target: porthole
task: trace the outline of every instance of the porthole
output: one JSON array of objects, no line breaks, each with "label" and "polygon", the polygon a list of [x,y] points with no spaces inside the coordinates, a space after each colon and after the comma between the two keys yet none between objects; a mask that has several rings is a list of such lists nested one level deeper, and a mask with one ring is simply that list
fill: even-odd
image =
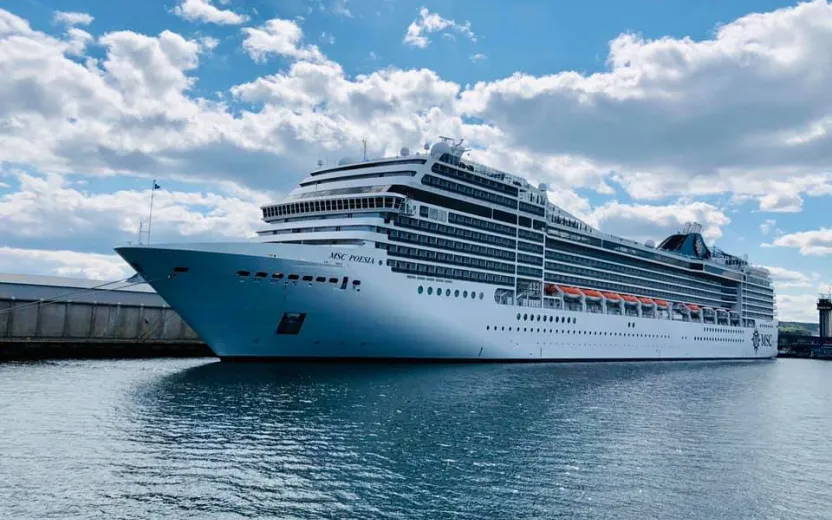
[{"label": "porthole", "polygon": [[485,293],[481,292],[479,294],[479,298],[481,301],[484,297],[484,294]]},{"label": "porthole", "polygon": [[316,277],[316,282],[326,282],[326,277],[320,276],[318,277]]},{"label": "porthole", "polygon": [[451,290],[450,289],[446,289],[445,294],[448,298],[451,294]]},{"label": "porthole", "polygon": [[442,290],[441,288],[437,288],[437,296],[441,297],[442,295]]},{"label": "porthole", "polygon": [[432,287],[428,287],[427,292],[428,295],[432,295],[433,293],[433,289]]},{"label": "porthole", "polygon": [[528,316],[529,315],[525,314],[523,316],[524,321],[527,321],[528,320]]},{"label": "porthole", "polygon": [[313,279],[314,278],[310,275],[304,275],[302,278],[303,281],[312,281]]},{"label": "porthole", "polygon": [[460,292],[458,289],[454,291],[454,295],[455,297],[459,297]]},{"label": "porthole", "polygon": [[476,292],[471,291],[473,292],[471,292],[471,297],[472,299],[476,299]]},{"label": "porthole", "polygon": [[283,278],[284,277],[283,273],[274,273],[272,276],[273,279],[278,280]]},{"label": "porthole", "polygon": [[468,291],[466,290],[464,291],[463,292],[463,297],[466,298],[468,297]]},{"label": "porthole", "polygon": [[560,317],[558,316],[556,317],[555,318],[555,323],[559,323],[560,321]]},{"label": "porthole", "polygon": [[519,313],[517,313],[516,317],[518,321],[521,319],[521,314]]},{"label": "porthole", "polygon": [[422,294],[424,291],[424,290],[423,286],[419,286],[418,289],[418,294]]}]

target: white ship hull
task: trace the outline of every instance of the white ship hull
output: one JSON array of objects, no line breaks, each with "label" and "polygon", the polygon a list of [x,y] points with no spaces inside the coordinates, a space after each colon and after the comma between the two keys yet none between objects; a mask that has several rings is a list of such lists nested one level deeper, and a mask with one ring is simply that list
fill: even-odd
[{"label": "white ship hull", "polygon": [[[373,248],[345,248],[265,243],[223,243],[124,247],[116,249],[187,322],[222,360],[279,358],[504,361],[649,360],[714,359],[763,359],[776,357],[777,333],[776,322],[758,322],[755,328],[497,304],[493,297],[495,286],[473,282],[436,280],[390,272],[385,251]],[[276,333],[285,313],[305,313],[298,334]],[[289,274],[325,277],[326,281],[288,280]],[[267,278],[255,278],[257,272],[269,273]],[[174,273],[175,267],[187,268],[187,272]],[[240,269],[250,272],[250,276],[238,276]],[[273,273],[283,273],[282,279],[272,278]],[[343,278],[350,280],[343,289]]]}]

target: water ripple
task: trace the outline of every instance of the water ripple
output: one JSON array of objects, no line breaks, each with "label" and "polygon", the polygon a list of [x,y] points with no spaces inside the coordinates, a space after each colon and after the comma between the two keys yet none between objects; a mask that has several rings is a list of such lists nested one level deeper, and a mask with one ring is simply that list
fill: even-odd
[{"label": "water ripple", "polygon": [[832,492],[826,482],[832,471],[832,450],[826,449],[825,434],[831,430],[832,364],[798,360],[755,363],[687,363],[442,366],[398,366],[227,365],[185,360],[65,362],[0,365],[0,519],[108,518],[411,518],[440,519],[506,518],[737,519],[821,519],[832,509]]}]

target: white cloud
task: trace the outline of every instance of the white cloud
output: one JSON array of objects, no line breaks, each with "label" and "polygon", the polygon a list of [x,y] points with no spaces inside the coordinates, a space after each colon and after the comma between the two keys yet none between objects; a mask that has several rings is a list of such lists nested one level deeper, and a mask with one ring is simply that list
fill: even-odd
[{"label": "white cloud", "polygon": [[819,277],[816,273],[810,276],[799,271],[773,266],[764,266],[770,273],[773,282],[778,291],[786,289],[803,288],[809,288],[816,287]]},{"label": "white cloud", "polygon": [[236,13],[230,10],[223,10],[218,8],[211,4],[210,0],[182,0],[182,2],[173,9],[174,14],[189,21],[197,22],[210,23],[222,25],[238,25],[244,23],[248,20],[247,16]]},{"label": "white cloud", "polygon": [[[315,46],[306,44],[297,22],[276,19],[244,30],[244,49],[259,61],[276,54],[289,60],[286,68],[232,87],[229,96],[213,96],[236,106],[197,97],[194,91],[200,57],[213,45],[166,31],[153,37],[123,30],[98,37],[102,55],[68,59],[81,46],[32,30],[26,21],[0,9],[0,160],[58,173],[175,175],[191,179],[228,179],[260,186],[288,185],[320,158],[335,160],[345,153],[356,154],[362,138],[368,136],[371,155],[435,140],[438,134],[465,137],[479,161],[553,185],[570,204],[585,205],[570,189],[586,188],[610,195],[620,188],[636,199],[664,201],[669,197],[731,193],[736,201],[757,200],[763,210],[796,209],[799,198],[832,194],[832,149],[822,131],[832,114],[826,103],[826,85],[832,83],[832,56],[826,50],[832,42],[832,6],[820,1],[746,18],[722,26],[711,41],[666,38],[650,42],[625,34],[612,42],[607,71],[590,75],[567,72],[538,77],[521,74],[468,87],[447,81],[431,70],[386,68],[366,75],[350,76]],[[417,37],[461,28],[428,11],[417,23]]]},{"label": "white cloud", "polygon": [[594,209],[587,219],[588,223],[595,225],[603,231],[642,242],[651,239],[657,244],[669,235],[679,232],[686,222],[697,222],[703,225],[702,235],[709,244],[722,236],[722,229],[732,221],[718,208],[708,203],[679,201],[670,205],[623,204],[616,202],[610,202]]},{"label": "white cloud", "polygon": [[796,210],[800,193],[830,192],[831,134],[817,131],[799,143],[788,140],[788,135],[829,120],[827,85],[832,78],[832,58],[826,50],[832,45],[832,6],[821,0],[769,13],[750,15],[721,26],[712,40],[698,41],[668,38],[650,41],[625,33],[611,42],[608,71],[587,75],[569,71],[541,77],[518,73],[501,81],[483,82],[463,92],[459,110],[500,129],[509,144],[540,154],[578,156],[591,161],[601,170],[616,171],[614,177],[634,198],[659,198],[671,195],[699,195],[729,192],[751,195],[761,200],[761,210]]},{"label": "white cloud", "polygon": [[75,12],[69,12],[55,11],[53,18],[53,23],[59,24],[63,24],[67,26],[84,25],[89,25],[94,21],[94,17],[87,13]]},{"label": "white cloud", "polygon": [[776,220],[772,219],[766,219],[760,226],[761,233],[764,235],[768,235],[769,232],[773,230],[776,225]]},{"label": "white cloud", "polygon": [[30,274],[45,274],[57,276],[76,277],[99,280],[115,281],[123,279],[132,274],[133,270],[119,257],[115,254],[103,254],[80,252],[69,250],[56,250],[13,248],[5,246],[0,246],[0,271]]},{"label": "white cloud", "polygon": [[426,34],[444,31],[447,29],[452,29],[469,38],[471,41],[476,42],[477,37],[470,28],[470,21],[460,25],[453,20],[446,19],[435,13],[431,13],[427,8],[423,7],[420,10],[420,17],[411,23],[408,28],[403,40],[405,44],[420,48],[424,48],[428,46],[430,42]]},{"label": "white cloud", "polygon": [[483,61],[487,59],[486,55],[481,53],[477,53],[470,56],[471,61],[475,63]]},{"label": "white cloud", "polygon": [[[62,176],[54,175],[39,176],[18,172],[19,189],[0,196],[0,220],[5,224],[0,232],[0,242],[5,242],[12,238],[45,239],[64,242],[68,245],[83,238],[109,241],[109,245],[134,239],[137,235],[140,221],[148,220],[150,190],[121,190],[110,193],[87,193],[76,188]],[[221,193],[179,191],[157,190],[154,199],[153,226],[154,236],[173,238],[189,237],[208,238],[218,237],[241,238],[252,235],[262,225],[259,207],[273,200],[268,194],[254,191],[229,183],[223,183]]]},{"label": "white cloud", "polygon": [[775,239],[771,245],[775,246],[797,248],[802,255],[825,255],[832,254],[832,229],[822,227],[822,229],[785,234]]},{"label": "white cloud", "polygon": [[778,311],[778,320],[783,321],[817,322],[818,317],[816,309],[817,299],[817,295],[813,294],[800,294],[796,295],[788,294],[777,294],[776,299]]},{"label": "white cloud", "polygon": [[67,39],[68,47],[67,52],[72,55],[81,56],[84,54],[87,45],[94,39],[90,33],[74,27],[72,27],[67,30]]},{"label": "white cloud", "polygon": [[274,54],[302,60],[319,61],[324,61],[324,58],[316,45],[301,45],[303,33],[297,22],[277,18],[269,20],[262,26],[255,28],[248,27],[242,30],[247,35],[242,45],[254,61],[264,61],[270,54]]}]

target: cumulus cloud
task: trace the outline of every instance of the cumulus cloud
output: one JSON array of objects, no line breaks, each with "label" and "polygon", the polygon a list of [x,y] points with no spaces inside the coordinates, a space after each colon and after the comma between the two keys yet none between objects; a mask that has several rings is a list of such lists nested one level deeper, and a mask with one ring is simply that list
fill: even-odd
[{"label": "cumulus cloud", "polygon": [[221,25],[238,25],[244,23],[248,20],[247,16],[236,13],[233,11],[220,9],[211,4],[211,0],[182,0],[180,4],[173,9],[174,14],[186,20],[194,22],[211,23]]},{"label": "cumulus cloud", "polygon": [[778,291],[783,289],[806,288],[811,288],[816,287],[818,279],[820,278],[818,274],[808,275],[798,271],[774,266],[762,266],[770,272],[772,280]]},{"label": "cumulus cloud", "polygon": [[776,224],[776,220],[772,219],[766,219],[760,226],[761,234],[766,235],[775,228]]},{"label": "cumulus cloud", "polygon": [[3,246],[0,249],[0,271],[27,274],[41,274],[111,281],[122,280],[134,272],[120,257],[115,254],[104,254],[81,252],[68,250],[28,249]]},{"label": "cumulus cloud", "polygon": [[781,235],[773,241],[771,245],[781,247],[797,248],[802,255],[825,255],[832,254],[832,229],[823,227],[817,230],[798,232]]},{"label": "cumulus cloud", "polygon": [[420,48],[424,48],[428,46],[430,42],[426,34],[448,30],[453,30],[469,38],[471,41],[476,42],[477,37],[471,29],[470,22],[459,24],[453,20],[443,18],[438,13],[431,13],[427,8],[421,7],[419,14],[419,18],[415,20],[410,24],[402,42],[408,45]]},{"label": "cumulus cloud", "polygon": [[316,61],[324,61],[324,57],[316,45],[302,45],[303,31],[295,21],[280,19],[271,19],[261,26],[256,28],[249,27],[242,30],[247,35],[242,45],[254,61],[263,61],[272,54],[303,60]]},{"label": "cumulus cloud", "polygon": [[[288,186],[318,160],[356,154],[365,136],[372,155],[420,145],[441,135],[465,137],[476,160],[553,185],[561,198],[579,207],[587,205],[570,189],[587,188],[609,196],[621,189],[638,201],[730,193],[738,200],[756,200],[763,211],[795,210],[805,196],[828,196],[832,191],[832,173],[824,171],[832,158],[826,128],[832,115],[826,92],[832,76],[831,57],[825,50],[832,41],[832,6],[818,1],[764,14],[751,15],[721,26],[712,39],[703,41],[667,38],[650,41],[624,34],[611,43],[607,71],[586,75],[568,71],[541,77],[520,74],[467,87],[443,79],[433,71],[388,68],[352,77],[314,45],[304,43],[304,32],[296,22],[277,19],[243,30],[243,48],[257,61],[273,56],[285,57],[288,64],[274,73],[235,85],[224,99],[235,106],[198,97],[194,91],[201,54],[213,48],[211,41],[188,39],[167,30],[155,36],[120,30],[99,36],[102,54],[77,56],[82,46],[31,29],[25,20],[0,9],[0,160],[60,173],[170,175],[202,179],[228,179],[258,186]],[[460,31],[460,24],[423,10],[412,35],[415,41],[438,31]]]},{"label": "cumulus cloud", "polygon": [[610,202],[594,209],[587,220],[606,232],[643,242],[649,239],[658,244],[662,240],[671,234],[680,232],[686,222],[697,222],[703,225],[702,235],[709,244],[722,236],[722,229],[732,221],[722,210],[708,203],[680,201],[670,205],[622,204],[618,202]]},{"label": "cumulus cloud", "polygon": [[57,24],[63,24],[67,26],[88,25],[92,23],[95,18],[89,14],[78,12],[69,12],[55,11],[53,18],[53,22]]},{"label": "cumulus cloud", "polygon": [[777,294],[776,299],[779,320],[786,321],[817,322],[817,313],[816,309],[817,295],[813,294]]},{"label": "cumulus cloud", "polygon": [[[820,0],[768,13],[750,15],[720,27],[712,40],[670,39],[646,40],[631,34],[620,35],[611,43],[607,71],[589,75],[565,72],[539,77],[518,73],[506,79],[481,83],[463,92],[459,110],[501,129],[504,136],[517,146],[542,154],[580,156],[592,161],[599,169],[615,171],[613,178],[635,198],[658,198],[675,194],[699,195],[729,192],[750,194],[761,200],[762,210],[795,211],[801,192],[829,191],[830,135],[827,131],[830,114],[827,77],[818,77],[819,70],[832,71],[832,57],[825,51],[832,43],[832,6]],[[799,142],[788,137],[812,128]]]},{"label": "cumulus cloud", "polygon": [[[147,225],[150,193],[148,189],[120,190],[108,193],[89,193],[75,187],[71,181],[59,175],[52,174],[40,176],[19,172],[15,174],[20,186],[0,197],[0,220],[5,224],[0,232],[0,243],[22,238],[29,241],[68,247],[76,243],[93,241],[105,244],[106,249],[136,238],[140,221]],[[254,231],[262,225],[259,207],[274,200],[277,196],[252,190],[229,183],[223,183],[216,192],[205,192],[157,190],[154,199],[153,228],[154,236],[170,239],[206,239],[220,237],[239,239],[254,236]]]}]

